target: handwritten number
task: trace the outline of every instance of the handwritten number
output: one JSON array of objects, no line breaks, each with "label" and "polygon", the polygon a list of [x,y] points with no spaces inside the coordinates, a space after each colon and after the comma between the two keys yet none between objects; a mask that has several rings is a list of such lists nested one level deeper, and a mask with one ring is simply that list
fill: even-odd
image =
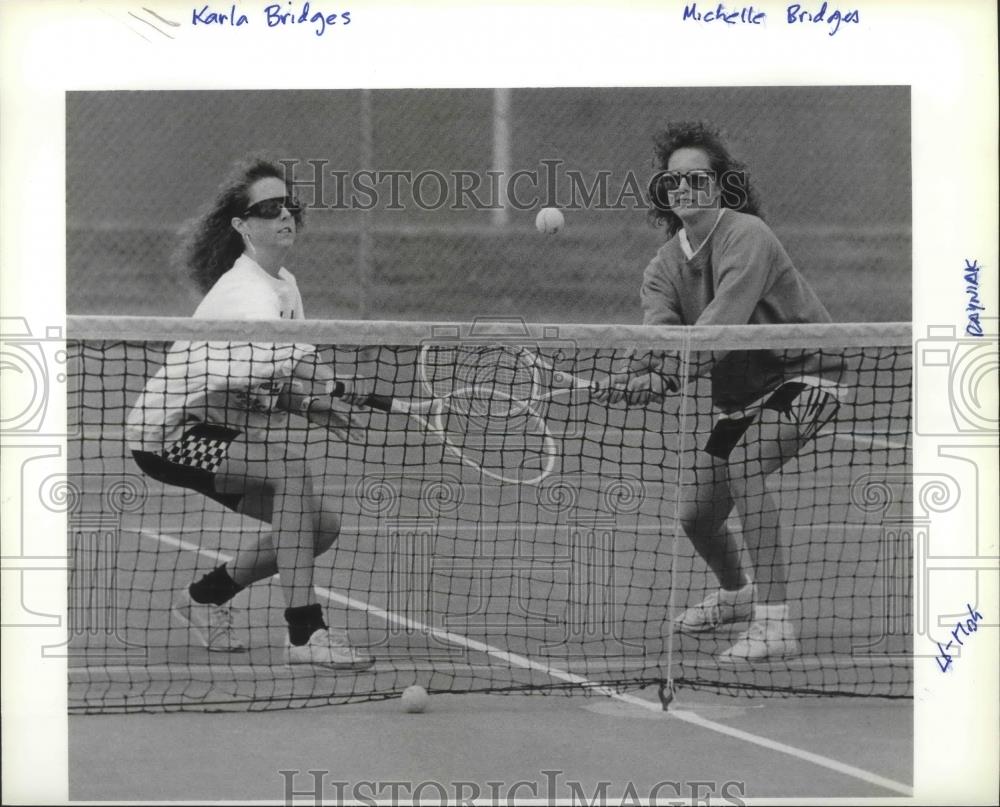
[{"label": "handwritten number", "polygon": [[942,673],[947,671],[953,666],[953,657],[947,652],[957,640],[958,646],[965,646],[959,634],[960,633],[968,637],[978,631],[978,623],[983,620],[983,615],[971,605],[967,603],[967,609],[970,616],[965,622],[959,621],[951,632],[954,641],[949,641],[946,645],[936,642],[940,654],[935,658]]}]

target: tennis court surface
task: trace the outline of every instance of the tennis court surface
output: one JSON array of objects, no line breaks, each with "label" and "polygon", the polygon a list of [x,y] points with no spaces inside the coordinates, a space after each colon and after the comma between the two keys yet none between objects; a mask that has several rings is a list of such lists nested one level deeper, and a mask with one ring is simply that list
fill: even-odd
[{"label": "tennis court surface", "polygon": [[[631,781],[643,799],[658,780],[742,782],[751,796],[899,795],[912,780],[911,554],[909,543],[911,364],[909,328],[897,325],[687,329],[525,325],[515,320],[443,325],[368,322],[204,323],[180,320],[70,318],[70,470],[79,492],[70,516],[70,705],[71,727],[71,798],[283,798],[281,769],[329,770],[335,780],[477,781],[527,776],[547,795],[544,767],[561,770],[562,796],[611,776],[620,794]],[[196,493],[154,482],[136,469],[125,441],[125,416],[175,341],[198,347],[308,343],[344,375],[368,378],[377,394],[410,402],[390,410],[343,406],[354,418],[346,435],[306,425],[302,418],[277,419],[270,439],[298,443],[323,473],[323,497],[337,502],[343,529],[334,549],[317,559],[315,583],[327,620],[376,659],[370,670],[348,672],[284,666],[283,592],[276,578],[252,585],[233,600],[247,653],[209,653],[169,616],[173,595],[267,528]],[[707,381],[645,406],[599,403],[579,381],[601,381],[637,356],[670,354],[692,375],[722,354],[754,356],[764,352],[815,352],[839,371],[851,398],[803,449],[765,482],[761,501],[776,514],[787,561],[787,596],[800,647],[794,656],[733,663],[718,657],[747,627],[746,620],[697,636],[674,631],[673,619],[717,586],[677,523],[687,473],[684,459],[713,427]],[[413,683],[431,692],[431,708],[424,715],[402,715],[397,697]],[[496,352],[517,357],[493,371],[467,358]],[[195,775],[165,775],[192,753],[201,761]],[[144,759],[164,763],[145,777],[121,773],[149,771]],[[493,747],[483,729],[515,745]]]}]

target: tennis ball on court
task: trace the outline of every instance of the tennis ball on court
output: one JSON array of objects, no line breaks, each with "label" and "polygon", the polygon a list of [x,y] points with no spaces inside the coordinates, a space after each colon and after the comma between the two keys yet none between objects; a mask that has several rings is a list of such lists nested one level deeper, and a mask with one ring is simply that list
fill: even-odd
[{"label": "tennis ball on court", "polygon": [[404,690],[401,698],[404,711],[408,713],[422,713],[425,709],[428,703],[429,697],[427,692],[422,686],[416,685],[411,685]]},{"label": "tennis ball on court", "polygon": [[551,207],[541,208],[536,217],[535,222],[536,229],[540,232],[548,234],[554,234],[563,228],[565,224],[565,220],[563,215],[559,209]]}]

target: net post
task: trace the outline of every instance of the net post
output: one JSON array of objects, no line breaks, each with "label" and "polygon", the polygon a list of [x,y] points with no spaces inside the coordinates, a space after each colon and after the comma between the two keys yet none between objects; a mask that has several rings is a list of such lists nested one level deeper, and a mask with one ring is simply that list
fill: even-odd
[{"label": "net post", "polygon": [[[498,171],[501,182],[505,183],[511,171],[510,109],[511,105],[511,90],[507,88],[495,88],[493,92],[493,158],[494,170]],[[499,203],[492,213],[493,225],[498,229],[505,228],[509,223],[509,213],[507,202],[505,185],[501,185]]]},{"label": "net post", "polygon": [[[373,210],[361,209],[358,230],[357,269],[359,286],[358,297],[358,314],[361,319],[367,319],[370,313],[369,294],[372,272]],[[363,170],[373,170],[374,163],[372,93],[370,89],[364,88],[360,90],[359,111],[359,121],[360,159]]]},{"label": "net post", "polygon": [[[691,360],[691,351],[690,330],[683,335],[679,373],[681,387],[679,391],[681,398],[678,409],[678,429],[681,436],[677,454],[677,479],[674,502],[674,527],[672,531],[670,569],[670,592],[668,597],[667,610],[670,634],[667,644],[667,670],[669,676],[673,670],[675,637],[672,620],[676,610],[677,564],[680,524],[679,518],[683,477],[685,438],[691,431],[689,413],[689,390],[691,386],[688,382]],[[667,682],[661,682],[659,694],[662,707],[666,712],[673,697],[673,682],[671,677]],[[669,684],[669,699],[665,696],[664,683]]]}]

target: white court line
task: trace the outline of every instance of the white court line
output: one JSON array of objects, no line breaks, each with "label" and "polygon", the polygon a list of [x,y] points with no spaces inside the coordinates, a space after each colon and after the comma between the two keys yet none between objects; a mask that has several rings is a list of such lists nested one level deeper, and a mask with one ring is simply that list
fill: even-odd
[{"label": "white court line", "polygon": [[[873,784],[906,796],[913,796],[913,787],[827,757],[706,719],[693,712],[682,710],[663,711],[660,704],[626,693],[622,693],[578,675],[452,632],[432,627],[415,620],[393,613],[368,603],[316,585],[317,593],[328,599],[358,610],[370,613],[389,623],[409,629],[431,634],[450,643],[491,656],[512,665],[541,672],[555,679],[575,684],[601,695],[749,743],[796,758],[853,778]],[[141,527],[138,532],[145,537],[224,562],[233,559],[224,553],[205,549],[185,540]]]}]

